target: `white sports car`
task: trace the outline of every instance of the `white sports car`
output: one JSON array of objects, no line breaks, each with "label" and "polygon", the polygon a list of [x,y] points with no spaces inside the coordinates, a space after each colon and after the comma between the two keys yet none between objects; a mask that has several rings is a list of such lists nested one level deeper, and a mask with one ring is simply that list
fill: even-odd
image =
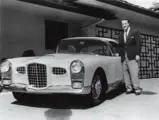
[{"label": "white sports car", "polygon": [[2,84],[4,88],[13,92],[13,96],[19,101],[23,100],[24,95],[33,94],[54,94],[58,93],[69,94],[73,94],[84,95],[89,96],[90,100],[95,104],[99,103],[102,99],[105,94],[111,90],[116,87],[121,83],[123,83],[123,74],[122,69],[121,58],[116,54],[116,50],[114,46],[118,44],[116,40],[106,38],[96,37],[71,37],[73,38],[68,38],[61,40],[56,49],[56,53],[52,54],[48,54],[43,56],[27,57],[12,58],[7,60],[1,64],[0,68],[2,75]]}]

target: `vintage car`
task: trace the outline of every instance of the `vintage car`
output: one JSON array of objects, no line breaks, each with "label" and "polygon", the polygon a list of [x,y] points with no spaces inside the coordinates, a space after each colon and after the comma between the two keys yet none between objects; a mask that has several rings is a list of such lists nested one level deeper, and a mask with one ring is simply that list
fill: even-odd
[{"label": "vintage car", "polygon": [[24,95],[35,94],[69,94],[84,95],[88,97],[93,104],[97,104],[101,102],[106,93],[107,93],[115,88],[123,82],[123,75],[122,68],[121,59],[116,53],[116,47],[115,47],[118,43],[117,41],[112,39],[99,37],[74,37],[70,38],[66,38],[61,40],[58,45],[55,53],[51,54],[47,54],[43,56],[25,57],[12,58],[8,59],[1,64],[0,68],[2,75],[2,82],[4,89],[12,91],[14,97],[19,101],[23,100]]}]

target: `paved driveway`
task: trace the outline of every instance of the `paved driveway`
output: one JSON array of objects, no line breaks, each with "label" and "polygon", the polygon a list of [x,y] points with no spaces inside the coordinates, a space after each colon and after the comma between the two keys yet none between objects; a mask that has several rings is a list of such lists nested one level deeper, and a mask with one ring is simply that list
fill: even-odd
[{"label": "paved driveway", "polygon": [[65,96],[61,97],[57,97],[54,99],[46,100],[42,101],[40,100],[45,99],[45,97],[41,98],[37,98],[36,102],[20,103],[15,100],[10,92],[4,92],[0,94],[0,120],[55,120],[158,120],[159,118],[159,79],[143,79],[145,80],[141,80],[141,85],[143,88],[143,93],[139,96],[133,95],[135,94],[125,95],[125,94],[122,89],[119,89],[114,92],[111,93],[102,104],[93,108],[84,106],[83,103],[86,102],[82,99],[77,98],[79,97],[71,97]]}]

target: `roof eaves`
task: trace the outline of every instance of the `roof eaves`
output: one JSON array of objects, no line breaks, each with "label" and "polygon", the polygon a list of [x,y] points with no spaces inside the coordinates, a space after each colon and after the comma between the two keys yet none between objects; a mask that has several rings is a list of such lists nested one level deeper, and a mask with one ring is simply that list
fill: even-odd
[{"label": "roof eaves", "polygon": [[154,11],[152,11],[143,7],[136,5],[135,5],[124,0],[96,0],[102,2],[116,6],[126,9],[139,13],[150,16],[151,17],[153,17],[159,19],[159,13],[158,13]]},{"label": "roof eaves", "polygon": [[117,16],[116,18],[115,14],[108,10],[104,10],[99,8],[96,8],[92,6],[82,6],[75,3],[73,2],[77,0],[75,0],[71,1],[73,0],[68,1],[70,0],[60,0],[62,1],[56,0],[17,0],[20,1],[25,2],[33,4],[35,4],[48,7],[53,8],[64,10],[77,13],[90,16],[98,18],[103,18],[108,20],[117,19]]}]

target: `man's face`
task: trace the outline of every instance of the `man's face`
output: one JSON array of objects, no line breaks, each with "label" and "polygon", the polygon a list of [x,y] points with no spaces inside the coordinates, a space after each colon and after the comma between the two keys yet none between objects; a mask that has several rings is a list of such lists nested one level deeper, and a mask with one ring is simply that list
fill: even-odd
[{"label": "man's face", "polygon": [[130,24],[129,24],[128,20],[122,20],[121,22],[123,30],[126,31],[129,27]]}]

